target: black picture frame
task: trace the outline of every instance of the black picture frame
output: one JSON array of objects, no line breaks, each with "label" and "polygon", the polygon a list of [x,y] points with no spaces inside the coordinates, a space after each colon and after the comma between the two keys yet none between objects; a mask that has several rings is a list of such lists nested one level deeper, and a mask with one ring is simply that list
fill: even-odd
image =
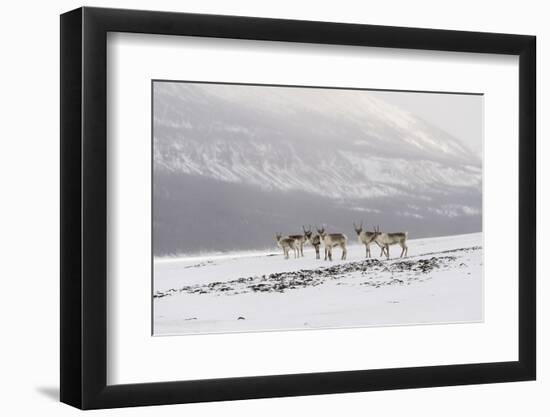
[{"label": "black picture frame", "polygon": [[[61,330],[61,401],[82,409],[89,409],[307,395],[532,380],[536,377],[536,38],[532,36],[273,19],[83,7],[61,15],[61,149],[61,306],[60,310]],[[120,32],[343,45],[517,55],[519,59],[519,233],[519,361],[368,370],[263,376],[107,386],[107,180],[106,41],[108,32]]]}]

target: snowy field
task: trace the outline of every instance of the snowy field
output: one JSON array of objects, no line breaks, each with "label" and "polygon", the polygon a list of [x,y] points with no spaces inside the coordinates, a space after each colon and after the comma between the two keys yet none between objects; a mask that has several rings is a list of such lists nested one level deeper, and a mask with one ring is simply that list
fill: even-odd
[{"label": "snowy field", "polygon": [[305,246],[303,258],[285,260],[280,250],[182,258],[154,259],[154,294],[153,311],[155,335],[167,335],[326,328],[469,322],[483,321],[483,268],[482,233],[475,234],[422,239],[410,239],[408,257],[397,258],[402,248],[395,246],[390,248],[391,260],[379,257],[380,250],[375,245],[371,246],[372,259],[365,259],[365,247],[355,243],[355,236],[349,236],[348,259],[341,262],[339,247],[333,250],[334,262],[316,260],[313,247]]}]

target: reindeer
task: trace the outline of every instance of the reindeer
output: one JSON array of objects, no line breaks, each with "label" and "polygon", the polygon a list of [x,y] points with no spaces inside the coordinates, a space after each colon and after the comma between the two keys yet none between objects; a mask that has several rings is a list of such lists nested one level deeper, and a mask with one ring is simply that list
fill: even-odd
[{"label": "reindeer", "polygon": [[370,244],[375,243],[381,248],[381,252],[380,256],[383,256],[385,247],[380,245],[375,239],[376,235],[376,232],[371,232],[363,229],[363,222],[358,226],[353,222],[354,229],[358,237],[359,243],[365,244],[366,250],[366,257],[369,258],[371,257]]},{"label": "reindeer", "polygon": [[346,259],[347,251],[347,238],[343,233],[326,234],[324,227],[320,229],[318,227],[317,231],[320,237],[320,241],[324,244],[325,254],[325,261],[327,260],[327,256],[330,261],[332,261],[332,248],[338,246],[342,247],[342,255],[341,259],[344,260]]},{"label": "reindeer", "polygon": [[311,224],[307,230],[303,227],[305,239],[306,239],[306,243],[309,242],[315,249],[316,255],[316,259],[320,259],[320,250],[321,240],[319,234],[314,234],[311,230]]},{"label": "reindeer", "polygon": [[396,244],[398,244],[401,246],[402,250],[400,257],[407,256],[408,252],[408,247],[406,243],[408,236],[408,232],[383,233],[379,231],[379,226],[375,230],[375,240],[382,248],[382,256],[385,250],[386,254],[388,260],[389,258],[389,246]]},{"label": "reindeer", "polygon": [[289,259],[289,253],[290,249],[292,249],[294,253],[294,258],[298,258],[297,246],[294,239],[293,239],[289,237],[284,237],[280,234],[278,233],[275,235],[278,246],[283,249],[283,251],[285,259]]},{"label": "reindeer", "polygon": [[298,253],[298,255],[303,257],[303,247],[306,242],[307,238],[306,239],[305,233],[306,231],[304,226],[302,226],[304,233],[303,235],[289,235],[288,237],[295,240],[295,243],[297,247]]}]

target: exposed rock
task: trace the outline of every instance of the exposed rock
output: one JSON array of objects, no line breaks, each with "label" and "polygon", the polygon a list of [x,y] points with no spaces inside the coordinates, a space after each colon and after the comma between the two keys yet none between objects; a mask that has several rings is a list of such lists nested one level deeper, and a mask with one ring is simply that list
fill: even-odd
[{"label": "exposed rock", "polygon": [[465,264],[456,256],[448,255],[452,253],[469,252],[482,249],[478,246],[426,254],[421,256],[402,259],[390,260],[368,259],[312,269],[276,273],[247,277],[243,277],[225,282],[219,281],[206,284],[200,284],[162,291],[158,291],[154,294],[154,298],[162,298],[176,293],[230,295],[249,293],[283,293],[287,291],[322,285],[329,281],[339,280],[350,277],[352,273],[360,277],[356,284],[346,282],[346,285],[357,285],[378,288],[391,285],[409,285],[413,282],[421,282],[430,278],[429,273],[435,269],[463,268]]}]

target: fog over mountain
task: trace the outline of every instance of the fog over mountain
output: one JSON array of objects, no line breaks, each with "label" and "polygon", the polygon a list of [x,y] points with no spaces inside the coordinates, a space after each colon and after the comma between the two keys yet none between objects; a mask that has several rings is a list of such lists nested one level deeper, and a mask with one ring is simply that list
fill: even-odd
[{"label": "fog over mountain", "polygon": [[[461,141],[440,128],[385,100],[380,92],[352,90],[160,82],[154,82],[153,105],[153,190],[154,252],[156,256],[214,251],[267,248],[275,245],[274,233],[299,233],[302,225],[326,225],[328,230],[345,232],[351,240],[356,240],[351,223],[363,220],[370,230],[376,224],[386,231],[409,231],[409,236],[422,237],[481,231],[482,177],[481,158]],[[480,107],[479,120],[462,119],[460,114],[455,115],[458,123],[477,123],[481,132],[481,96],[471,96],[472,104]]]}]

